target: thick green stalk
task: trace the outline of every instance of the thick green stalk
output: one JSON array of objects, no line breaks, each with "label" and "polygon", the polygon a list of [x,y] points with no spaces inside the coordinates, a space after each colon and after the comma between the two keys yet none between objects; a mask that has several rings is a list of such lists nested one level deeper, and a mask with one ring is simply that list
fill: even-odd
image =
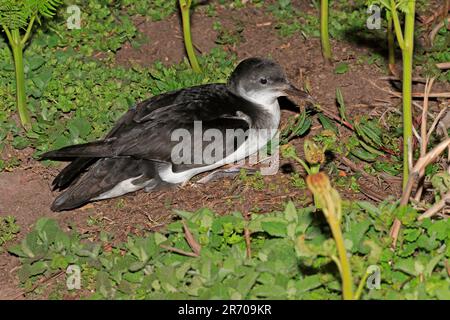
[{"label": "thick green stalk", "polygon": [[390,5],[391,3],[390,10],[392,17],[396,35],[397,39],[399,45],[402,50],[404,49],[404,39],[401,28],[396,5],[395,0],[391,0]]},{"label": "thick green stalk", "polygon": [[411,0],[408,4],[408,11],[405,17],[404,48],[402,49],[403,64],[403,127],[404,153],[403,158],[403,187],[406,187],[409,175],[409,162],[408,156],[412,147],[412,73],[413,61],[414,39],[415,6],[415,0]]},{"label": "thick green stalk", "polygon": [[334,216],[330,215],[328,222],[330,226],[332,233],[333,237],[335,241],[339,257],[341,277],[342,277],[343,295],[344,300],[354,300],[353,291],[353,287],[351,271],[349,262],[347,256],[346,249],[345,249],[343,236],[340,227],[339,222]]},{"label": "thick green stalk", "polygon": [[185,46],[190,63],[192,68],[195,72],[200,73],[201,69],[199,65],[197,60],[192,42],[191,36],[190,25],[190,8],[191,0],[180,0],[180,5],[182,17],[183,29],[184,38]]},{"label": "thick green stalk", "polygon": [[390,68],[394,67],[395,63],[395,48],[393,24],[393,20],[392,15],[389,15],[387,19],[388,26],[387,27],[387,32],[388,52],[388,61]]},{"label": "thick green stalk", "polygon": [[23,59],[23,48],[24,46],[21,40],[20,33],[18,29],[14,29],[16,30],[11,30],[11,40],[10,44],[12,49],[15,67],[16,85],[16,95],[17,107],[19,114],[22,126],[27,130],[31,127],[31,119],[28,112],[26,105],[26,100],[25,81]]},{"label": "thick green stalk", "polygon": [[316,205],[319,204],[331,229],[338,253],[340,259],[338,260],[332,257],[336,261],[342,280],[343,300],[354,300],[353,289],[353,283],[349,260],[348,259],[344,243],[344,240],[340,226],[340,222],[342,218],[342,202],[339,194],[336,190],[332,188],[329,179],[325,173],[318,173],[316,174],[308,175],[306,179],[308,187],[313,194]]},{"label": "thick green stalk", "polygon": [[331,47],[329,37],[328,23],[329,7],[328,0],[321,0],[320,26],[321,36],[321,40],[322,52],[323,56],[326,60],[330,61],[332,56]]}]

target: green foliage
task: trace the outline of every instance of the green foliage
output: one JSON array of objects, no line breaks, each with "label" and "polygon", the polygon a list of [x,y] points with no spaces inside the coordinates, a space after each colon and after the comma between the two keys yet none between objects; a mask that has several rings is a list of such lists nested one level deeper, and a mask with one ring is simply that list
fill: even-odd
[{"label": "green foliage", "polygon": [[15,217],[11,216],[3,216],[5,217],[0,217],[0,253],[1,253],[3,249],[2,248],[5,243],[15,238],[17,233],[19,233],[20,229],[20,227],[16,224],[16,220]]},{"label": "green foliage", "polygon": [[[382,34],[376,31],[366,29],[367,9],[363,0],[358,0],[353,2],[346,1],[334,2],[330,5],[329,14],[329,33],[331,38],[341,40],[359,37],[382,37]],[[297,9],[290,0],[283,0],[267,6],[267,10],[274,15],[277,20],[276,28],[281,36],[288,37],[300,33],[305,37],[320,37],[320,21],[318,12],[312,13]],[[319,10],[320,1],[315,1],[316,10]]]},{"label": "green foliage", "polygon": [[303,111],[297,116],[289,118],[288,122],[281,132],[280,135],[280,145],[285,145],[291,140],[295,138],[303,135],[310,129],[312,122],[311,118],[308,115],[306,111]]},{"label": "green foliage", "polygon": [[19,0],[0,0],[0,24],[3,28],[7,28],[11,30],[16,29],[24,29],[28,27],[29,20],[34,16],[40,15],[44,17],[49,18],[55,14],[56,8],[63,1],[59,0],[29,0],[25,1]]},{"label": "green foliage", "polygon": [[[85,142],[101,138],[120,116],[138,101],[163,92],[203,83],[214,82],[224,82],[234,66],[235,57],[229,57],[221,50],[213,50],[211,54],[200,59],[205,71],[202,75],[193,73],[186,62],[166,69],[161,63],[156,63],[150,70],[137,66],[129,69],[119,66],[111,66],[107,61],[101,61],[87,57],[81,52],[70,49],[62,50],[58,47],[64,45],[68,42],[61,43],[56,35],[39,34],[25,54],[25,69],[33,72],[33,76],[28,76],[27,85],[29,93],[29,106],[36,120],[30,132],[22,134],[11,120],[11,113],[14,105],[13,86],[11,82],[12,66],[11,57],[4,43],[0,43],[0,80],[3,90],[0,90],[0,96],[4,102],[0,110],[0,143],[6,142],[8,132],[12,133],[14,141],[20,141],[20,146],[32,146],[40,153],[70,144]],[[82,48],[92,50],[95,45],[90,47],[81,38],[70,38]],[[71,37],[71,33],[66,33],[67,37]]]},{"label": "green foliage", "polygon": [[344,63],[340,63],[336,65],[334,72],[337,74],[343,74],[347,73],[349,69],[349,65],[348,64],[343,62]]},{"label": "green foliage", "polygon": [[[129,236],[127,242],[118,242],[105,233],[96,241],[87,240],[74,230],[70,232],[63,232],[54,220],[43,218],[36,223],[35,227],[20,244],[9,248],[10,253],[19,256],[23,267],[17,272],[22,283],[31,285],[41,277],[65,271],[70,264],[80,266],[82,279],[81,287],[93,291],[88,298],[133,299],[340,299],[340,288],[339,275],[332,260],[336,253],[336,248],[324,221],[314,213],[314,208],[297,209],[290,202],[283,211],[263,215],[253,214],[250,221],[245,220],[239,212],[219,217],[206,208],[193,213],[179,210],[178,215],[184,220],[194,238],[201,246],[200,257],[190,257],[165,249],[171,247],[187,252],[192,252],[186,240],[182,223],[178,220],[170,224],[161,232],[150,233],[142,237]],[[381,288],[363,291],[362,299],[448,299],[450,282],[446,274],[445,259],[450,258],[450,220],[416,222],[414,209],[402,210],[387,201],[378,207],[366,202],[356,202],[344,204],[342,224],[346,246],[355,278],[361,278],[371,264],[381,268]],[[405,225],[400,237],[400,245],[395,252],[390,250],[389,226],[395,217],[401,218]],[[251,231],[251,259],[246,258],[245,226]]]},{"label": "green foliage", "polygon": [[237,23],[234,28],[228,29],[223,27],[219,21],[215,21],[213,25],[213,29],[218,32],[218,34],[215,42],[220,45],[236,45],[240,43],[243,39],[242,32],[244,31],[244,27],[241,23]]},{"label": "green foliage", "polygon": [[127,11],[129,15],[140,14],[140,15],[150,17],[153,21],[157,21],[162,20],[167,17],[176,12],[177,6],[177,0],[158,0],[146,1],[124,0],[119,1],[121,7]]}]

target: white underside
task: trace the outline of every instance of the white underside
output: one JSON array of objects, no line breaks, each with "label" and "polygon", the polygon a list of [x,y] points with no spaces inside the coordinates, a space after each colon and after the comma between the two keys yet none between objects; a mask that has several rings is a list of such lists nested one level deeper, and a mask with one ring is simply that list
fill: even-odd
[{"label": "white underside", "polygon": [[279,125],[280,117],[280,110],[277,98],[281,94],[275,94],[272,92],[265,94],[251,95],[244,95],[241,91],[241,96],[249,100],[254,102],[271,115],[271,124],[269,130],[250,130],[250,134],[248,138],[236,151],[225,158],[213,164],[180,172],[173,172],[171,165],[163,167],[159,172],[161,179],[166,182],[175,184],[184,183],[186,182],[196,175],[207,171],[215,169],[224,165],[234,163],[243,159],[257,152],[266,145],[274,136]]},{"label": "white underside", "polygon": [[93,200],[102,200],[117,197],[123,195],[127,193],[136,191],[141,189],[151,182],[151,181],[155,179],[151,179],[145,183],[136,185],[131,182],[136,181],[134,180],[139,179],[142,175],[139,176],[130,178],[119,183],[112,189],[104,193],[103,193],[97,197],[92,199]]}]

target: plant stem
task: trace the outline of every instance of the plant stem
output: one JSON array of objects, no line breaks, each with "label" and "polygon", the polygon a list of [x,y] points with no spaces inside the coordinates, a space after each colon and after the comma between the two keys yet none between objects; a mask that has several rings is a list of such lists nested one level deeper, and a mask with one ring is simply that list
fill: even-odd
[{"label": "plant stem", "polygon": [[393,30],[393,21],[392,14],[388,16],[387,23],[388,23],[387,30],[388,53],[388,61],[391,71],[395,64],[395,46]]},{"label": "plant stem", "polygon": [[182,17],[183,29],[184,39],[186,51],[192,68],[195,72],[200,73],[201,69],[198,63],[193,46],[191,37],[190,24],[190,10],[191,0],[180,0],[180,5]]},{"label": "plant stem", "polygon": [[397,40],[401,49],[403,50],[404,48],[404,40],[402,32],[398,15],[396,7],[395,0],[391,0],[390,3],[391,4],[390,9],[392,16],[394,27],[397,38]]},{"label": "plant stem", "polygon": [[349,261],[346,254],[346,250],[344,245],[344,241],[338,220],[331,214],[328,220],[336,245],[339,257],[340,265],[340,269],[342,280],[343,296],[344,300],[353,300],[353,289],[352,278]]},{"label": "plant stem", "polygon": [[331,61],[332,55],[330,43],[329,38],[328,21],[329,9],[328,0],[321,0],[320,26],[321,34],[321,38],[322,52],[323,56],[327,61]]},{"label": "plant stem", "polygon": [[31,127],[31,119],[29,115],[28,111],[26,107],[26,100],[25,81],[23,61],[23,46],[19,30],[15,29],[11,31],[11,40],[10,44],[12,49],[15,67],[16,83],[16,95],[17,107],[22,126],[27,130]]},{"label": "plant stem", "polygon": [[409,175],[409,161],[408,161],[412,146],[412,84],[413,51],[414,45],[415,0],[408,1],[408,10],[405,17],[404,47],[402,51],[403,63],[403,127],[403,142],[404,146],[403,165],[403,188],[405,188],[407,184]]},{"label": "plant stem", "polygon": [[363,291],[364,287],[364,283],[365,284],[368,277],[370,273],[366,271],[362,278],[361,279],[356,292],[354,296],[354,300],[359,300]]},{"label": "plant stem", "polygon": [[21,41],[21,44],[24,45],[25,45],[29,38],[30,37],[33,25],[36,18],[36,15],[35,15],[33,16],[32,16],[29,23],[25,34]]}]

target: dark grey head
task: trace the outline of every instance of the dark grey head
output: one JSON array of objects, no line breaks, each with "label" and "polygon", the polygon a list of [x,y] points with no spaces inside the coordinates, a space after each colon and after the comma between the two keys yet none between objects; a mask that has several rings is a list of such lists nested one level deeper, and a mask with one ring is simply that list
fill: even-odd
[{"label": "dark grey head", "polygon": [[228,84],[229,88],[236,94],[262,104],[271,104],[279,97],[294,94],[304,97],[309,97],[306,93],[297,89],[290,84],[284,71],[279,64],[269,59],[255,58],[248,58],[239,63],[231,75]]}]

